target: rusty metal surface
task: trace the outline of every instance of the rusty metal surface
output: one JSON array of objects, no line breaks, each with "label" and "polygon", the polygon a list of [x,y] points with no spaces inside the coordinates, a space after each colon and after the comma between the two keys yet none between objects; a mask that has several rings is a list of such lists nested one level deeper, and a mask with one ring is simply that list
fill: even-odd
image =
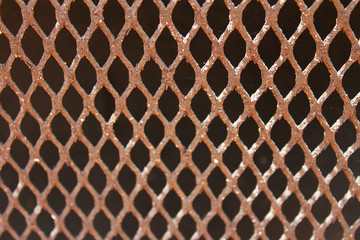
[{"label": "rusty metal surface", "polygon": [[[26,3],[20,0],[3,0],[1,6],[0,35],[9,41],[1,40],[0,51],[10,46],[11,52],[0,67],[1,136],[0,157],[0,239],[82,239],[87,238],[104,239],[141,239],[146,236],[151,239],[198,239],[202,237],[206,239],[277,239],[336,238],[353,239],[360,236],[359,147],[359,75],[344,89],[343,79],[349,69],[359,63],[359,37],[350,21],[352,12],[360,6],[358,0],[348,1],[271,1],[272,6],[265,0],[253,1],[208,0],[201,5],[195,0],[169,1],[168,5],[158,0],[144,8],[151,15],[142,22],[152,21],[151,13],[159,14],[159,22],[149,38],[139,21],[141,4],[149,4],[150,0],[116,1],[111,2],[124,11],[110,20],[104,14],[108,1],[83,0],[85,9],[75,21],[69,17],[72,4],[82,1],[30,0]],[[286,24],[281,28],[277,17],[287,2],[291,2],[301,16],[298,25],[287,37],[283,34]],[[193,14],[194,22],[188,32],[182,35],[174,22],[175,7],[182,2]],[[324,3],[324,16],[335,9],[336,23],[323,40],[314,23],[315,16]],[[318,96],[308,82],[310,74],[320,63],[327,68],[330,82]],[[230,55],[224,50],[230,35],[238,31],[246,46],[244,57],[234,66],[228,58],[237,45],[230,45]],[[294,85],[283,95],[274,79],[277,72],[287,62],[294,71]],[[194,71],[194,84],[185,95],[176,79],[178,66],[188,63]],[[305,93],[309,103],[309,112],[297,123],[289,107],[299,93]],[[261,83],[251,94],[244,85],[245,69],[251,63],[261,72]],[[49,82],[44,71],[52,56],[63,73],[63,83]],[[316,47],[316,53],[301,67],[296,60],[303,61],[301,53],[311,52],[311,39],[294,54],[296,42],[308,32]],[[146,85],[143,73],[151,58],[161,71],[161,83],[157,86],[153,77]],[[336,95],[338,100],[330,108],[330,115],[342,101],[341,112],[330,125],[324,113],[328,98]],[[346,35],[344,42],[350,46],[348,58],[341,65],[332,63],[347,50],[341,39],[332,54],[331,45],[339,34]],[[200,145],[209,151],[210,163],[200,170],[195,153]],[[215,76],[224,68],[227,73],[227,81],[222,89],[217,81],[211,83],[210,71],[216,64],[224,66],[214,68]],[[205,41],[211,41],[211,54],[200,63],[193,50],[206,48]],[[228,22],[220,33],[209,27],[218,13],[218,19],[228,15]],[[119,60],[125,68],[114,66],[115,70],[128,72],[128,80],[109,76],[113,63]],[[264,11],[264,23],[258,33],[246,29],[262,15],[256,9],[260,6]],[[64,48],[57,47],[56,39],[65,27],[71,35]],[[75,25],[85,19],[87,10],[91,20],[81,36]],[[202,88],[207,96],[196,111],[192,103]],[[80,79],[77,69],[85,57],[90,63],[83,73],[87,77]],[[108,25],[116,26],[123,15],[123,26],[115,38]],[[92,67],[96,73],[96,82],[86,90],[82,81],[90,81]],[[37,20],[34,13],[39,3],[48,4]],[[230,111],[224,106],[229,95],[240,96],[240,102],[229,101]],[[206,35],[194,48],[191,43],[202,30]],[[212,110],[199,120],[198,111],[206,110],[208,100]],[[227,116],[242,104],[244,109],[233,119]],[[67,110],[80,103],[81,108],[77,117]],[[141,108],[136,105],[145,96],[146,111],[142,116]],[[257,125],[255,133],[244,123],[252,119]],[[181,156],[173,168],[165,162],[176,158],[176,152]],[[66,52],[74,39],[76,43],[75,55]],[[18,58],[25,64],[25,70],[13,67]],[[18,21],[15,16],[22,16],[18,30],[9,23]],[[26,67],[31,73],[30,85],[26,88]],[[24,41],[26,33],[31,27],[36,33]],[[277,41],[281,46],[279,56],[273,56]],[[121,93],[110,78],[125,86]],[[178,53],[171,59],[173,39]],[[127,102],[133,92],[138,92],[133,103]],[[196,132],[192,137],[192,127],[183,122],[191,120]],[[171,35],[164,35],[165,41],[155,44],[167,30]],[[52,27],[50,10],[54,12],[56,22]],[[44,107],[48,98],[52,101],[48,112]],[[292,157],[299,167],[295,171],[291,166]],[[172,146],[176,147],[170,155],[163,152]],[[280,121],[285,128],[272,131]],[[136,35],[141,38],[140,48],[135,44]],[[127,41],[129,52],[123,44],[129,35],[134,37]],[[268,121],[261,115],[264,111],[270,114]],[[49,79],[61,80],[61,76],[50,75]],[[168,97],[162,102],[164,92],[178,99]],[[99,36],[94,43],[90,43],[94,33]],[[306,106],[295,104],[295,112]],[[275,111],[271,113],[272,101],[276,103]],[[40,20],[42,15],[49,16],[49,20]],[[40,95],[37,105],[33,95]],[[171,118],[166,111],[176,111]],[[190,189],[193,177],[196,187]],[[191,75],[187,69],[181,76]],[[50,28],[48,35],[41,29]],[[266,45],[259,51],[263,39]],[[116,128],[119,118],[123,124]],[[314,133],[322,129],[320,137]],[[350,97],[348,90],[356,92]],[[106,159],[116,159],[110,164]],[[41,46],[36,45],[39,36]],[[183,81],[193,80],[185,76]],[[219,94],[212,88],[220,88]],[[335,156],[335,164],[329,161]],[[100,39],[105,36],[105,45]],[[61,85],[54,91],[55,84]],[[282,147],[278,142],[285,141]]]}]

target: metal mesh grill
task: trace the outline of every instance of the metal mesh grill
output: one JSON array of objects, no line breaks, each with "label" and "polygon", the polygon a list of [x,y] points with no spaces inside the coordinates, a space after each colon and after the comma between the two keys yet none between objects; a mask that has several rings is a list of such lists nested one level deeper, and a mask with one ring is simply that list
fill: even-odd
[{"label": "metal mesh grill", "polygon": [[148,239],[257,239],[360,238],[360,149],[359,133],[360,123],[360,67],[359,63],[360,1],[262,0],[209,0],[205,1],[115,0],[2,0],[0,8],[0,105],[0,178],[0,239]]}]

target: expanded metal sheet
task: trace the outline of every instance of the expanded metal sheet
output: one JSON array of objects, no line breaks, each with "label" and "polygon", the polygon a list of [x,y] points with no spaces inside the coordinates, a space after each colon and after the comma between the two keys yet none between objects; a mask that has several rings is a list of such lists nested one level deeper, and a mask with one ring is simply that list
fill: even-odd
[{"label": "expanded metal sheet", "polygon": [[2,0],[0,7],[0,180],[0,239],[294,239],[360,239],[360,140],[360,67],[359,63],[360,5],[359,0],[278,0],[223,0],[162,0],[64,0]]}]

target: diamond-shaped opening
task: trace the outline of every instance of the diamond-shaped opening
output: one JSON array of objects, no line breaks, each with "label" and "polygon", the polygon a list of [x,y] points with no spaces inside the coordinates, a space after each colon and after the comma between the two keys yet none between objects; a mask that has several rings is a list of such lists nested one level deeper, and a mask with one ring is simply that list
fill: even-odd
[{"label": "diamond-shaped opening", "polygon": [[165,209],[169,214],[170,216],[174,218],[180,210],[182,206],[182,203],[180,198],[176,193],[174,190],[171,190],[164,199],[163,205]]},{"label": "diamond-shaped opening", "polygon": [[318,155],[316,159],[316,163],[322,174],[325,177],[331,172],[337,163],[337,158],[336,154],[330,144],[329,146]]},{"label": "diamond-shaped opening", "polygon": [[254,226],[252,221],[249,216],[245,215],[239,222],[236,229],[237,230],[237,234],[239,235],[241,239],[250,239],[251,237],[254,233]]},{"label": "diamond-shaped opening", "polygon": [[[314,57],[316,50],[316,44],[310,33],[308,29],[305,29],[301,34],[298,39],[297,39],[293,49],[294,56],[297,62],[302,69],[305,69],[310,62],[311,62]],[[303,50],[306,49],[306,51]]]},{"label": "diamond-shaped opening", "polygon": [[151,210],[152,206],[152,200],[151,198],[145,190],[141,190],[137,195],[135,199],[134,200],[134,205],[135,207],[144,218],[145,218],[149,211]]},{"label": "diamond-shaped opening", "polygon": [[56,213],[59,215],[61,214],[66,205],[65,198],[58,188],[56,187],[54,187],[50,192],[47,197],[47,201],[50,206],[54,211]]},{"label": "diamond-shaped opening", "polygon": [[304,1],[308,8],[310,8],[315,1],[316,0],[304,0]]},{"label": "diamond-shaped opening", "polygon": [[344,152],[353,144],[355,143],[356,139],[356,129],[353,124],[350,120],[347,120],[346,122],[341,125],[341,126],[337,131],[335,135],[335,139],[341,150]]},{"label": "diamond-shaped opening", "polygon": [[142,81],[149,92],[153,95],[155,95],[156,91],[157,91],[161,84],[162,75],[162,71],[161,70],[155,61],[151,58],[145,65],[142,71],[141,72],[141,77]]},{"label": "diamond-shaped opening", "polygon": [[223,155],[223,162],[231,173],[238,169],[239,166],[242,161],[242,152],[239,148],[235,142],[232,142],[226,150]]},{"label": "diamond-shaped opening", "polygon": [[[83,239],[84,240],[95,240],[95,238],[92,234],[88,233],[87,233]],[[94,1],[96,0],[92,0]]]},{"label": "diamond-shaped opening", "polygon": [[124,92],[127,87],[129,83],[129,72],[128,70],[122,61],[117,57],[113,62],[110,67],[107,74],[109,82],[110,82],[112,86],[117,92],[120,95]]},{"label": "diamond-shaped opening", "polygon": [[42,40],[34,29],[30,26],[26,29],[26,30],[22,39],[21,44],[24,51],[27,56],[35,65],[37,65],[42,57],[44,51],[43,44]]},{"label": "diamond-shaped opening", "polygon": [[284,232],[284,227],[279,219],[275,216],[267,225],[265,230],[266,234],[271,240],[280,239],[282,235]]},{"label": "diamond-shaped opening", "polygon": [[165,218],[159,213],[157,213],[152,219],[150,223],[150,226],[151,230],[158,239],[161,239],[166,231],[167,231],[167,222]]},{"label": "diamond-shaped opening", "polygon": [[209,125],[208,128],[207,134],[209,138],[216,147],[217,147],[226,139],[227,135],[227,127],[219,116],[216,116]]},{"label": "diamond-shaped opening", "polygon": [[271,204],[270,200],[269,200],[264,192],[261,192],[254,200],[252,204],[252,209],[257,218],[261,221],[263,220],[270,210]]},{"label": "diamond-shaped opening", "polygon": [[70,85],[63,98],[62,103],[64,107],[71,117],[76,121],[79,117],[83,109],[83,100],[79,93],[76,90],[72,85]]},{"label": "diamond-shaped opening", "polygon": [[326,100],[323,104],[322,109],[322,113],[329,125],[332,126],[343,113],[343,105],[344,105],[343,101],[337,91],[334,91]]},{"label": "diamond-shaped opening", "polygon": [[129,141],[132,137],[133,135],[133,127],[131,123],[126,117],[124,114],[121,114],[116,121],[113,126],[114,133],[117,139],[125,146],[126,146]]},{"label": "diamond-shaped opening", "polygon": [[[11,78],[11,79],[23,93],[26,93],[32,82],[32,75],[31,71],[25,62],[23,61],[19,58],[15,58],[15,59],[10,70]],[[46,68],[46,66],[45,65],[44,72]]]},{"label": "diamond-shaped opening", "polygon": [[192,154],[192,159],[197,168],[202,172],[204,172],[211,162],[211,153],[207,146],[204,142],[200,142],[195,149]]},{"label": "diamond-shaped opening", "polygon": [[8,122],[1,116],[0,117],[0,141],[1,143],[5,143],[8,138],[10,134],[10,131]]},{"label": "diamond-shaped opening", "polygon": [[360,91],[360,84],[358,84],[360,73],[360,66],[358,62],[356,60],[356,62],[351,65],[351,66],[345,73],[342,80],[342,85],[347,94],[350,99],[354,98]]},{"label": "diamond-shaped opening", "polygon": [[297,239],[310,239],[313,234],[313,227],[308,218],[304,218],[297,226],[295,230],[295,235]]},{"label": "diamond-shaped opening", "polygon": [[[33,231],[29,234],[29,235],[27,239],[40,240],[41,240],[40,236],[36,233]],[[13,238],[8,238],[11,239]]]},{"label": "diamond-shaped opening", "polygon": [[137,14],[137,18],[142,28],[149,37],[151,37],[157,28],[159,24],[159,11],[155,3],[151,0],[149,1],[143,2],[139,8]]},{"label": "diamond-shaped opening", "polygon": [[281,149],[286,145],[291,138],[291,128],[287,121],[283,118],[282,118],[276,122],[273,127],[271,131],[271,138],[275,143],[278,148]]},{"label": "diamond-shaped opening", "polygon": [[105,238],[110,230],[111,226],[110,220],[107,218],[103,211],[99,211],[95,217],[93,221],[93,225],[95,229],[99,234],[102,238]]},{"label": "diamond-shaped opening", "polygon": [[136,165],[139,170],[142,171],[146,165],[147,165],[150,160],[149,154],[149,150],[148,149],[141,140],[138,140],[134,147],[132,148],[131,153],[131,158],[132,162]]},{"label": "diamond-shaped opening", "polygon": [[291,222],[295,219],[295,217],[299,214],[301,206],[299,201],[294,193],[292,193],[284,202],[282,205],[282,212],[285,216],[288,221]]},{"label": "diamond-shaped opening", "polygon": [[129,195],[135,186],[136,182],[136,176],[130,168],[126,165],[125,164],[119,173],[119,174],[117,178],[120,185],[125,192]]},{"label": "diamond-shaped opening", "polygon": [[101,159],[111,171],[114,169],[119,162],[119,151],[111,140],[107,140],[101,149],[100,152]]},{"label": "diamond-shaped opening", "polygon": [[314,118],[306,127],[303,132],[303,138],[305,142],[311,151],[312,151],[323,141],[324,135],[324,131],[317,118]]},{"label": "diamond-shaped opening", "polygon": [[70,149],[70,156],[72,160],[80,170],[83,170],[87,164],[89,160],[89,153],[87,147],[81,141],[78,141],[74,142]]},{"label": "diamond-shaped opening", "polygon": [[194,112],[196,116],[200,121],[204,121],[205,119],[211,111],[211,102],[206,92],[201,88],[195,96],[191,102],[191,107]]},{"label": "diamond-shaped opening", "polygon": [[329,201],[325,195],[322,195],[314,204],[311,210],[313,215],[320,224],[323,223],[327,216],[330,214],[331,210],[331,205]]},{"label": "diamond-shaped opening", "polygon": [[314,194],[318,187],[318,180],[312,169],[311,169],[300,179],[299,184],[299,188],[301,192],[305,198],[307,200],[312,197],[313,193]]},{"label": "diamond-shaped opening", "polygon": [[[143,41],[135,30],[131,29],[127,35],[124,39],[122,43],[122,49],[126,57],[132,64],[134,66],[140,61],[144,53],[143,45]],[[142,6],[144,6],[143,3]],[[149,2],[151,1],[146,1]]]},{"label": "diamond-shaped opening", "polygon": [[251,146],[255,143],[259,136],[259,130],[258,126],[252,117],[250,117],[246,119],[239,128],[238,134],[241,141],[245,144],[247,148],[251,148]]},{"label": "diamond-shaped opening", "polygon": [[145,113],[147,109],[147,100],[141,91],[137,88],[135,88],[127,98],[126,103],[128,109],[134,118],[138,121],[140,121],[142,117]]},{"label": "diamond-shaped opening", "polygon": [[300,22],[301,14],[299,7],[296,2],[295,0],[287,0],[281,9],[278,16],[278,20],[277,21],[283,33],[286,37],[288,40],[296,30]]},{"label": "diamond-shaped opening", "polygon": [[107,60],[110,54],[110,48],[108,39],[100,28],[97,28],[93,33],[88,43],[89,49],[91,53],[94,57],[97,62],[100,66],[103,66]]},{"label": "diamond-shaped opening", "polygon": [[269,188],[273,194],[275,198],[279,198],[283,192],[284,192],[287,186],[287,179],[283,172],[279,169],[277,169],[271,176],[268,181],[267,183]]},{"label": "diamond-shaped opening", "polygon": [[64,27],[59,32],[56,38],[55,43],[56,50],[57,52],[60,56],[67,66],[70,66],[77,53],[77,46],[76,41],[69,31]]},{"label": "diamond-shaped opening", "polygon": [[192,215],[186,214],[180,221],[178,226],[180,231],[182,235],[185,239],[190,239],[195,232],[196,230],[196,223],[191,216]]},{"label": "diamond-shaped opening", "polygon": [[75,210],[71,210],[65,218],[65,225],[67,229],[73,236],[77,236],[79,234],[83,227],[83,222],[79,216],[73,211]]},{"label": "diamond-shaped opening", "polygon": [[164,91],[161,97],[158,102],[158,104],[159,108],[168,121],[170,121],[175,117],[178,112],[179,108],[179,101],[176,94],[170,89],[172,88],[168,88],[168,89]]},{"label": "diamond-shaped opening", "polygon": [[172,12],[172,20],[177,30],[184,36],[186,36],[188,32],[189,32],[194,22],[194,12],[191,6],[188,1],[189,0],[180,0],[182,1],[178,1],[175,7]]},{"label": "diamond-shaped opening", "polygon": [[358,23],[360,20],[360,4],[357,4],[357,5],[352,12],[350,16],[350,24],[351,28],[353,31],[356,37],[359,38],[360,36],[360,27]]},{"label": "diamond-shaped opening", "polygon": [[[56,235],[56,240],[63,240],[67,239],[67,237],[64,233],[60,232]],[[59,0],[57,1],[61,2],[64,0]]]},{"label": "diamond-shaped opening", "polygon": [[302,91],[299,93],[293,98],[288,107],[289,112],[297,125],[298,125],[306,118],[310,111],[310,105],[309,101],[305,92]]},{"label": "diamond-shaped opening", "polygon": [[105,204],[107,209],[111,212],[114,217],[116,217],[119,213],[120,211],[123,207],[123,200],[121,196],[117,191],[113,189],[114,190],[109,191],[105,200]]},{"label": "diamond-shaped opening", "polygon": [[11,53],[10,43],[7,37],[3,34],[1,34],[0,37],[0,43],[1,49],[0,58],[0,62],[1,64],[5,64],[9,57]]},{"label": "diamond-shaped opening", "polygon": [[349,226],[353,225],[359,218],[360,214],[360,203],[358,199],[354,196],[355,197],[350,198],[343,208],[342,210],[342,214],[346,221]]},{"label": "diamond-shaped opening", "polygon": [[29,160],[30,154],[29,156],[29,151],[27,147],[22,141],[18,139],[14,139],[14,140],[10,148],[10,155],[15,162],[16,162],[18,166],[24,169],[26,166]]},{"label": "diamond-shaped opening", "polygon": [[296,75],[294,70],[289,60],[287,60],[279,67],[274,76],[274,80],[273,81],[283,97],[285,98],[295,85],[295,81]]},{"label": "diamond-shaped opening", "polygon": [[278,38],[272,28],[270,28],[261,41],[258,47],[258,51],[261,58],[268,68],[272,68],[271,67],[279,57],[281,52],[281,44]]},{"label": "diamond-shaped opening", "polygon": [[42,210],[40,214],[38,215],[37,220],[37,225],[46,236],[49,237],[51,233],[55,226],[54,221],[50,214],[45,210]]},{"label": "diamond-shaped opening", "polygon": [[162,32],[158,38],[156,42],[156,49],[158,54],[167,66],[170,66],[175,59],[178,53],[178,49],[177,42],[176,42],[171,34],[170,30],[166,27],[167,28],[164,28]]},{"label": "diamond-shaped opening", "polygon": [[[49,35],[54,27],[57,21],[56,22],[55,10],[53,6],[50,1],[38,1],[35,6],[34,11],[34,16],[37,22],[43,31],[46,35]],[[43,13],[46,12],[46,14]]]},{"label": "diamond-shaped opening", "polygon": [[316,30],[322,39],[325,39],[327,35],[331,32],[334,27],[336,23],[337,15],[337,11],[335,7],[331,1],[329,0],[324,0],[314,14],[314,23]]},{"label": "diamond-shaped opening", "polygon": [[229,22],[229,11],[227,7],[224,2],[224,1],[219,0],[215,0],[211,6],[207,13],[207,20],[210,27],[213,31],[214,35],[218,38],[220,38],[220,37],[225,30]]},{"label": "diamond-shaped opening", "polygon": [[60,171],[59,170],[58,177],[60,182],[63,187],[70,193],[71,193],[74,188],[77,184],[77,177],[75,173],[70,166],[64,165]]},{"label": "diamond-shaped opening", "polygon": [[246,43],[240,34],[237,30],[234,30],[228,37],[224,45],[224,53],[226,57],[231,63],[234,67],[236,67],[244,57],[246,52]]},{"label": "diamond-shaped opening", "polygon": [[88,190],[84,187],[79,191],[79,192],[76,197],[76,204],[85,215],[89,215],[92,210],[94,207],[94,199],[93,197]]},{"label": "diamond-shaped opening", "polygon": [[96,108],[105,120],[108,121],[115,110],[115,102],[114,98],[108,90],[104,87],[97,93],[95,100],[95,106]]},{"label": "diamond-shaped opening", "polygon": [[148,120],[145,125],[145,127],[144,131],[146,136],[154,147],[158,146],[159,142],[160,143],[164,136],[164,127],[161,121],[154,115],[152,115]]},{"label": "diamond-shaped opening", "polygon": [[210,221],[208,224],[207,229],[210,236],[214,239],[221,239],[221,237],[225,232],[225,224],[223,220],[217,215],[215,215]]},{"label": "diamond-shaped opening", "polygon": [[[62,69],[59,65],[55,58],[51,56],[46,63],[42,71],[43,71],[43,75],[44,79],[50,87],[55,93],[59,92],[63,84],[64,80],[64,73]],[[31,72],[28,79],[31,84]]]},{"label": "diamond-shaped opening", "polygon": [[266,90],[268,91],[264,92],[258,100],[255,107],[260,117],[265,124],[272,118],[276,111],[277,107],[277,101],[272,92],[270,91],[272,90]]},{"label": "diamond-shaped opening", "polygon": [[190,50],[193,57],[200,67],[203,67],[210,57],[212,49],[212,44],[205,32],[204,32],[202,28],[200,28],[193,39],[192,40],[190,44]]},{"label": "diamond-shaped opening", "polygon": [[195,74],[194,70],[190,64],[185,60],[187,59],[183,59],[179,64],[175,71],[174,78],[174,80],[176,84],[182,93],[183,95],[187,95],[187,94],[193,86],[195,82]]},{"label": "diamond-shaped opening", "polygon": [[261,70],[260,69],[256,63],[252,61],[250,61],[246,66],[242,72],[240,78],[240,82],[248,94],[251,95],[259,88],[262,82],[261,74]]},{"label": "diamond-shaped opening", "polygon": [[180,173],[177,178],[177,182],[181,189],[183,191],[185,195],[190,195],[190,194],[195,187],[196,185],[196,181],[194,173],[188,168],[184,168]]},{"label": "diamond-shaped opening", "polygon": [[139,222],[138,221],[130,211],[129,213],[127,213],[123,220],[121,225],[124,232],[131,238],[135,235],[137,231],[139,226]]},{"label": "diamond-shaped opening", "polygon": [[360,175],[360,149],[358,149],[349,157],[348,162],[348,166],[351,170],[355,178]]},{"label": "diamond-shaped opening", "polygon": [[31,97],[31,103],[34,108],[43,120],[47,119],[46,118],[49,114],[52,108],[51,98],[49,96],[46,92],[42,87],[38,86],[34,92]]},{"label": "diamond-shaped opening", "polygon": [[255,0],[252,0],[245,8],[243,12],[243,14],[242,21],[246,29],[252,38],[254,38],[261,29],[265,22],[265,12],[261,3]]},{"label": "diamond-shaped opening", "polygon": [[46,171],[42,168],[40,164],[36,163],[37,164],[34,164],[29,174],[29,178],[32,184],[42,193],[47,186],[48,184],[48,177]]},{"label": "diamond-shaped opening", "polygon": [[92,186],[100,195],[102,191],[103,191],[106,186],[106,182],[107,182],[106,176],[103,171],[97,163],[91,170],[89,174],[88,179],[89,182]]},{"label": "diamond-shaped opening", "polygon": [[229,119],[233,122],[235,122],[243,112],[244,110],[244,104],[240,94],[235,90],[233,90],[227,97],[223,103],[223,108],[225,112]]},{"label": "diamond-shaped opening", "polygon": [[207,81],[210,87],[214,93],[218,96],[219,96],[226,87],[228,83],[228,73],[222,62],[221,62],[218,58],[208,72],[207,77]]},{"label": "diamond-shaped opening", "polygon": [[[336,221],[330,224],[325,231],[324,235],[325,237],[325,239],[332,239],[337,240],[344,239],[344,230],[338,220],[336,220]],[[356,237],[355,238],[356,240]]]},{"label": "diamond-shaped opening", "polygon": [[352,45],[344,31],[340,31],[336,36],[331,43],[329,47],[329,51],[328,53],[332,63],[334,67],[338,70],[344,65],[349,58],[350,57]]},{"label": "diamond-shaped opening", "polygon": [[71,127],[64,116],[60,113],[56,115],[52,121],[51,124],[52,133],[54,134],[56,138],[61,144],[65,145],[71,136]]},{"label": "diamond-shaped opening", "polygon": [[80,36],[84,35],[87,30],[87,29],[91,22],[90,13],[89,9],[85,2],[81,0],[76,0],[71,3],[70,8],[68,13],[71,23],[75,28],[79,34]]},{"label": "diamond-shaped opening", "polygon": [[122,7],[117,0],[110,0],[105,4],[103,14],[105,23],[110,30],[112,34],[116,37],[124,25],[125,23],[125,15],[124,11]]},{"label": "diamond-shaped opening", "polygon": [[177,136],[185,147],[188,147],[194,138],[196,133],[196,129],[194,124],[189,117],[185,116],[178,122],[178,123],[176,126],[176,134]]},{"label": "diamond-shaped opening", "polygon": [[25,218],[21,213],[20,211],[14,208],[10,214],[8,218],[8,222],[12,229],[20,236],[22,235],[22,234],[25,230],[27,226],[27,224]]},{"label": "diamond-shaped opening", "polygon": [[337,201],[340,201],[343,197],[348,191],[349,189],[350,183],[346,175],[343,171],[341,171],[331,180],[330,185],[330,191]]},{"label": "diamond-shaped opening", "polygon": [[248,167],[247,167],[243,173],[241,175],[238,180],[238,186],[241,191],[245,197],[249,197],[255,188],[257,184],[257,180],[255,175],[254,175],[252,170]]},{"label": "diamond-shaped opening", "polygon": [[240,209],[241,203],[237,196],[234,192],[231,192],[222,202],[222,208],[225,213],[230,220],[233,220],[234,218],[238,213]]},{"label": "diamond-shaped opening", "polygon": [[253,158],[253,160],[255,164],[261,173],[264,174],[270,167],[272,163],[273,159],[273,153],[271,149],[265,141],[257,150],[254,155]]},{"label": "diamond-shaped opening", "polygon": [[99,141],[102,135],[102,129],[100,124],[96,118],[91,112],[86,118],[83,124],[82,125],[82,129],[85,136],[90,142],[91,144],[96,145]]},{"label": "diamond-shaped opening", "polygon": [[27,139],[34,145],[35,145],[40,136],[40,127],[38,123],[33,116],[32,116],[28,113],[26,113],[22,120],[20,127],[22,132]]},{"label": "diamond-shaped opening", "polygon": [[304,164],[305,160],[305,156],[303,151],[301,147],[297,144],[292,147],[292,148],[288,153],[285,158],[285,163],[288,168],[293,175],[295,175],[301,169]]},{"label": "diamond-shaped opening", "polygon": [[226,178],[222,171],[221,171],[219,167],[217,167],[213,169],[207,180],[209,186],[213,194],[217,197],[219,196],[219,195],[226,186]]},{"label": "diamond-shaped opening", "polygon": [[14,35],[16,35],[22,24],[23,20],[20,7],[19,6],[16,2],[15,0],[3,0],[0,6],[1,16],[1,18],[2,22],[6,25],[7,29]]},{"label": "diamond-shaped opening", "polygon": [[174,143],[171,140],[166,144],[161,152],[161,159],[167,168],[171,171],[173,171],[178,165],[180,161],[180,152],[179,150]]},{"label": "diamond-shaped opening", "polygon": [[203,219],[211,209],[211,202],[209,198],[203,190],[196,198],[195,198],[192,204],[193,208],[199,216],[199,217]]},{"label": "diamond-shaped opening", "polygon": [[[37,202],[36,197],[30,189],[26,186],[20,191],[19,198],[18,198],[21,205],[29,214],[31,214],[36,206]],[[6,200],[7,202],[7,197]],[[6,198],[6,195],[5,196]]]},{"label": "diamond-shaped opening", "polygon": [[154,192],[158,195],[161,193],[166,184],[166,179],[165,175],[160,168],[156,167],[154,167],[149,174],[147,178],[147,182],[148,184]]},{"label": "diamond-shaped opening", "polygon": [[81,59],[75,72],[77,81],[81,87],[82,88],[84,89],[87,94],[89,95],[97,81],[96,71],[95,70],[93,66],[89,61],[89,60],[85,57]]}]

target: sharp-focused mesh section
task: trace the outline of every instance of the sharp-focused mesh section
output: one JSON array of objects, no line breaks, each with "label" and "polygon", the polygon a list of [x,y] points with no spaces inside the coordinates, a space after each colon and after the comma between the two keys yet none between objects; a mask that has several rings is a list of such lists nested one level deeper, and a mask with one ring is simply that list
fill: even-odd
[{"label": "sharp-focused mesh section", "polygon": [[261,239],[360,239],[360,44],[360,0],[268,0],[135,0],[1,0],[0,8],[0,239]]}]

